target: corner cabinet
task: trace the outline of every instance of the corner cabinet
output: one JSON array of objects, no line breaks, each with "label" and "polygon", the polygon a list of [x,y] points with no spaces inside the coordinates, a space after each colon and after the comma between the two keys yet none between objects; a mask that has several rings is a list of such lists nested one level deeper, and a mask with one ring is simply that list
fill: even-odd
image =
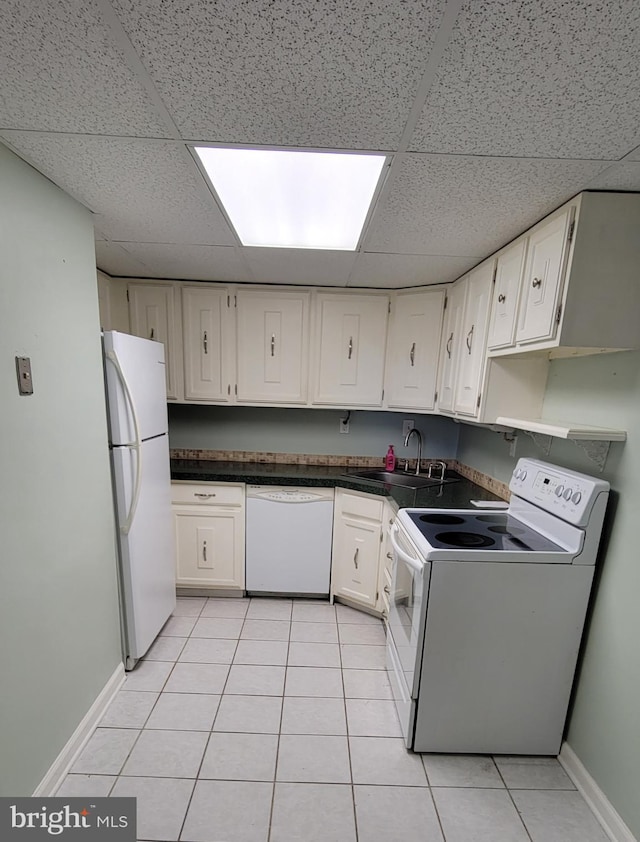
[{"label": "corner cabinet", "polygon": [[243,484],[227,483],[221,484],[180,482],[172,482],[172,504],[176,541],[176,586],[187,589],[243,590],[245,567],[245,489]]},{"label": "corner cabinet", "polygon": [[201,402],[231,403],[235,386],[235,376],[232,357],[235,322],[232,315],[231,291],[227,288],[196,287],[184,286],[182,292],[184,343],[185,399]]},{"label": "corner cabinet", "polygon": [[426,291],[397,293],[393,302],[387,347],[387,360],[385,378],[385,406],[390,409],[416,409],[422,411],[431,411],[435,410],[439,351],[445,295],[445,290],[441,288]]},{"label": "corner cabinet", "polygon": [[315,315],[313,349],[313,384],[312,404],[343,407],[381,407],[383,400],[383,387],[385,352],[389,297],[385,294],[317,293],[315,300]]}]

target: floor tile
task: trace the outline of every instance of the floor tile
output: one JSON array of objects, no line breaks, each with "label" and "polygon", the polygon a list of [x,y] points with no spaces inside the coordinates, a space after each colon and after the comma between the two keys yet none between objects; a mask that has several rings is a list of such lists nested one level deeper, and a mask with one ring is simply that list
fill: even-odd
[{"label": "floor tile", "polygon": [[214,724],[214,731],[240,732],[247,733],[270,733],[275,734],[279,733],[282,702],[282,697],[263,696],[223,695]]},{"label": "floor tile", "polygon": [[389,842],[389,840],[404,840],[410,842],[444,842],[438,819],[429,790],[425,788],[394,786],[360,786],[354,786],[354,791],[359,842]]},{"label": "floor tile", "polygon": [[55,797],[104,797],[108,795],[114,783],[117,779],[117,776],[97,775],[68,774],[64,779],[61,785],[55,793]]},{"label": "floor tile", "polygon": [[448,842],[529,842],[529,837],[507,790],[464,788],[435,788],[432,793],[445,837]]},{"label": "floor tile", "polygon": [[188,637],[191,633],[196,623],[196,617],[184,616],[172,616],[165,624],[160,632],[160,636],[167,636]]},{"label": "floor tile", "polygon": [[184,779],[172,779],[149,777],[119,777],[111,795],[115,797],[136,797],[137,819],[137,839],[152,840],[162,840],[162,842],[174,842],[178,840],[195,781]]},{"label": "floor tile", "polygon": [[345,699],[349,732],[350,736],[402,737],[402,736],[394,702],[385,700]]},{"label": "floor tile", "polygon": [[283,705],[281,733],[286,734],[346,735],[346,728],[344,700],[336,698],[308,698],[285,696]]},{"label": "floor tile", "polygon": [[293,666],[301,666],[332,667],[336,668],[340,667],[340,654],[338,644],[315,643],[293,642],[289,643],[289,652],[288,665]]},{"label": "floor tile", "polygon": [[338,626],[341,644],[357,644],[386,646],[386,637],[381,623],[377,626],[373,624],[362,625],[353,623],[339,623]]},{"label": "floor tile", "polygon": [[100,727],[142,728],[148,717],[159,695],[157,692],[149,692],[120,690],[110,704],[100,723]]},{"label": "floor tile", "polygon": [[341,652],[342,664],[343,668],[350,669],[373,669],[386,670],[386,647],[375,645],[348,644],[340,646]]},{"label": "floor tile", "polygon": [[556,758],[542,757],[523,757],[495,757],[495,762],[504,780],[506,786],[510,789],[518,789],[575,790],[574,785]]},{"label": "floor tile", "polygon": [[118,775],[137,739],[140,732],[132,729],[97,728],[74,763],[70,771],[74,773],[109,775]]},{"label": "floor tile", "polygon": [[273,787],[273,783],[234,781],[217,781],[205,780],[197,782],[181,836],[182,842],[257,842],[266,842],[269,830],[269,820]]},{"label": "floor tile", "polygon": [[319,602],[308,600],[302,600],[293,602],[292,621],[336,623],[336,617],[335,606],[325,602]]},{"label": "floor tile", "polygon": [[203,608],[207,601],[206,597],[177,597],[176,603],[176,607],[173,612],[173,616],[180,616],[195,617],[199,616]]},{"label": "floor tile", "polygon": [[173,661],[177,660],[184,646],[187,641],[187,637],[158,636],[144,657],[146,660]]},{"label": "floor tile", "polygon": [[223,691],[229,669],[229,665],[215,664],[196,664],[179,662],[175,666],[171,675],[165,686],[165,692],[182,693],[209,693],[219,695]]},{"label": "floor tile", "polygon": [[386,670],[343,669],[343,678],[346,698],[358,698],[391,700],[393,696],[390,682]]},{"label": "floor tile", "polygon": [[244,618],[246,614],[250,601],[249,599],[229,598],[211,598],[207,602],[202,611],[200,616],[203,618]]},{"label": "floor tile", "polygon": [[202,638],[195,638],[191,637],[187,642],[179,658],[179,662],[229,664],[232,662],[238,642],[234,639]]},{"label": "floor tile", "polygon": [[256,598],[252,598],[246,615],[247,619],[285,620],[290,622],[292,610],[292,601],[287,599]]},{"label": "floor tile", "polygon": [[200,778],[234,780],[273,781],[275,776],[276,760],[279,737],[275,734],[256,734],[213,732],[210,738],[199,775]]},{"label": "floor tile", "polygon": [[132,671],[126,673],[126,677],[122,689],[126,690],[151,691],[162,691],[166,681],[174,666],[173,662],[149,661],[140,661]]},{"label": "floor tile", "polygon": [[140,736],[123,769],[123,776],[138,776],[184,778],[193,778],[197,776],[208,738],[208,733],[200,732],[159,730],[144,730]]},{"label": "floor tile", "polygon": [[608,838],[581,795],[575,791],[532,791],[523,790],[513,792],[512,796],[533,842],[606,842]]},{"label": "floor tile", "polygon": [[286,667],[281,666],[249,665],[235,664],[231,666],[225,690],[227,694],[250,695],[283,696]]},{"label": "floor tile", "polygon": [[294,621],[291,625],[291,640],[299,642],[338,643],[337,624],[329,622],[298,622]]},{"label": "floor tile", "polygon": [[289,640],[290,626],[290,622],[283,620],[275,620],[253,619],[247,618],[244,623],[240,637],[243,639],[268,640],[274,640],[285,641]]},{"label": "floor tile", "polygon": [[491,757],[479,755],[459,755],[423,754],[422,758],[430,785],[434,787],[449,787],[504,788],[504,784]]},{"label": "floor tile", "polygon": [[196,731],[210,731],[216,714],[220,699],[220,695],[206,694],[172,693],[163,692],[158,700],[146,724],[147,729],[179,730]]},{"label": "floor tile", "polygon": [[282,641],[266,641],[242,640],[238,642],[236,652],[234,658],[234,663],[247,664],[253,664],[276,665],[284,666],[287,662],[289,643]]},{"label": "floor tile", "polygon": [[305,667],[288,666],[286,673],[285,696],[328,697],[343,698],[343,691],[342,670],[335,668]]},{"label": "floor tile", "polygon": [[342,736],[294,735],[282,734],[280,739],[276,780],[289,782],[350,783],[351,778],[347,737]]},{"label": "floor tile", "polygon": [[352,792],[350,785],[301,783],[276,783],[275,788],[270,842],[356,842]]},{"label": "floor tile", "polygon": [[196,623],[192,632],[192,637],[211,638],[238,639],[240,635],[244,621],[242,618],[200,618]]},{"label": "floor tile", "polygon": [[353,782],[360,784],[372,784],[427,787],[427,780],[420,756],[407,750],[403,738],[375,737],[349,737]]},{"label": "floor tile", "polygon": [[335,607],[337,622],[342,623],[369,624],[377,625],[381,622],[380,618],[342,604],[336,603]]}]

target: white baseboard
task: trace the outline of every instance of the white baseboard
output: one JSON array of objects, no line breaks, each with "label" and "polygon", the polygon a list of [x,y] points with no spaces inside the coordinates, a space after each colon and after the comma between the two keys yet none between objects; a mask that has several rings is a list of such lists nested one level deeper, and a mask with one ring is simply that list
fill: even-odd
[{"label": "white baseboard", "polygon": [[577,755],[566,742],[563,742],[558,759],[561,764],[587,802],[596,817],[609,837],[614,842],[638,842],[623,820],[584,766]]},{"label": "white baseboard", "polygon": [[46,797],[53,796],[65,777],[69,769],[90,738],[109,704],[121,686],[125,678],[124,665],[120,663],[94,702],[33,793],[33,797]]}]

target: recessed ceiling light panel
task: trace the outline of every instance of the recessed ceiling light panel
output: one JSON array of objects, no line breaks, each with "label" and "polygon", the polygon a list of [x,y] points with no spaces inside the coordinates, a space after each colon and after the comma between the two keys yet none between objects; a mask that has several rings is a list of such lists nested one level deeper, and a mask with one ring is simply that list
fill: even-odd
[{"label": "recessed ceiling light panel", "polygon": [[207,147],[194,148],[243,245],[268,247],[355,250],[381,176],[386,156],[376,155]]}]

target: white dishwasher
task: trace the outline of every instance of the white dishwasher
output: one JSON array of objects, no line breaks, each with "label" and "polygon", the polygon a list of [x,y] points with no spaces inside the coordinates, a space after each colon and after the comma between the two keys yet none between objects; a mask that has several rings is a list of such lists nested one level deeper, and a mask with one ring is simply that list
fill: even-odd
[{"label": "white dishwasher", "polygon": [[330,579],[334,496],[333,488],[316,488],[246,485],[246,591],[255,593],[315,596],[328,596]]}]

